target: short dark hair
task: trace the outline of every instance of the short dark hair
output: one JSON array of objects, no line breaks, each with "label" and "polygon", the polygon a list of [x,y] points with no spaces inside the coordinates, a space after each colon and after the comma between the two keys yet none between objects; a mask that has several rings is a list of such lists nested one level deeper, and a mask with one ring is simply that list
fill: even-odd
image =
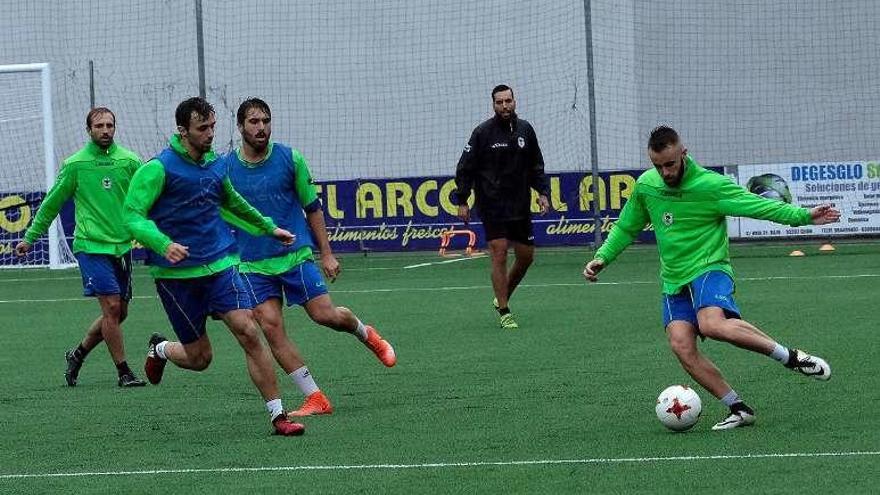
[{"label": "short dark hair", "polygon": [[648,147],[657,154],[668,147],[678,144],[680,140],[678,133],[669,126],[662,125],[652,129],[648,142]]},{"label": "short dark hair", "polygon": [[188,128],[191,121],[193,111],[204,119],[207,120],[211,114],[215,113],[213,106],[208,101],[201,97],[192,97],[185,100],[178,105],[175,114],[176,125],[186,128]]},{"label": "short dark hair", "polygon": [[513,96],[513,92],[512,88],[507,85],[503,84],[501,84],[494,87],[491,93],[491,97],[494,102],[494,96],[498,93],[504,91],[510,90]]},{"label": "short dark hair", "polygon": [[92,124],[94,120],[98,115],[106,113],[110,114],[113,118],[114,125],[116,121],[115,115],[108,107],[95,107],[90,110],[87,115],[86,120],[87,129],[91,129]]},{"label": "short dark hair", "polygon": [[261,99],[253,97],[251,97],[241,103],[237,111],[237,121],[239,125],[243,125],[248,111],[253,108],[263,111],[271,120],[271,111],[267,103]]}]

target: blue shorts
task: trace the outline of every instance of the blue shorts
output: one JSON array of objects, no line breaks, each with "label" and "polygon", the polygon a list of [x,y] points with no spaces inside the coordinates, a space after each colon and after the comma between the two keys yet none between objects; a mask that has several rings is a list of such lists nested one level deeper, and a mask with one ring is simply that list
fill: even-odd
[{"label": "blue shorts", "polygon": [[662,308],[664,328],[671,322],[677,320],[691,322],[698,330],[697,313],[701,308],[710,307],[718,307],[724,310],[725,315],[729,318],[740,318],[740,312],[733,298],[734,284],[729,275],[721,271],[711,271],[701,275],[684,287],[677,295],[662,294]]},{"label": "blue shorts", "polygon": [[185,279],[155,279],[157,291],[173,329],[181,343],[186,344],[196,341],[206,332],[206,322],[209,315],[221,315],[233,310],[242,309],[252,309],[253,305],[248,295],[242,278],[235,268],[230,268],[208,276]]},{"label": "blue shorts", "polygon": [[249,292],[255,305],[261,304],[271,298],[285,299],[287,306],[298,305],[305,305],[308,301],[328,292],[326,284],[319,269],[313,261],[308,260],[282,274],[272,276],[255,273],[247,273],[243,274]]},{"label": "blue shorts", "polygon": [[132,298],[131,259],[131,251],[119,257],[105,254],[93,254],[81,252],[75,254],[81,274],[83,285],[83,296],[96,296],[119,295],[122,300],[128,301]]}]

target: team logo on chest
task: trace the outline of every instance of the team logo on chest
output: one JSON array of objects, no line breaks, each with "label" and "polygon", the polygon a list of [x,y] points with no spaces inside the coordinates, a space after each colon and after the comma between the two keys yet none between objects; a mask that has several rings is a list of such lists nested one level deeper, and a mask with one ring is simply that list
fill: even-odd
[{"label": "team logo on chest", "polygon": [[102,184],[103,188],[108,189],[108,190],[112,188],[112,181],[110,177],[104,177],[102,180]]},{"label": "team logo on chest", "polygon": [[673,213],[669,212],[664,212],[662,216],[663,223],[664,223],[667,227],[672,225],[674,221]]},{"label": "team logo on chest", "polygon": [[518,145],[521,149],[525,147],[525,141],[523,137],[518,137],[517,143]]}]

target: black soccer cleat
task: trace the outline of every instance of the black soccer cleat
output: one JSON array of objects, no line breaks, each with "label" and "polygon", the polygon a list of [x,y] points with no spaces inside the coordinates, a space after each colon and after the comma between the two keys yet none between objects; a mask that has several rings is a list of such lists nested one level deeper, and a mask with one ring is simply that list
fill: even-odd
[{"label": "black soccer cleat", "polygon": [[67,364],[67,368],[64,374],[67,385],[70,387],[76,386],[78,377],[83,361],[75,356],[75,349],[72,349],[65,352],[65,357]]},{"label": "black soccer cleat", "polygon": [[123,388],[136,387],[141,387],[146,385],[146,382],[136,377],[132,372],[129,372],[119,376],[118,382],[118,386]]}]

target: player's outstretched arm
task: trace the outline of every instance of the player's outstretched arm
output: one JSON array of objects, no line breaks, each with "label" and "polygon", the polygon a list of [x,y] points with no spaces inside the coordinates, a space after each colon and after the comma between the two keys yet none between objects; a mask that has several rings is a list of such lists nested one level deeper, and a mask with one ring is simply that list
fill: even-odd
[{"label": "player's outstretched arm", "polygon": [[840,215],[840,211],[836,209],[830,204],[823,204],[810,209],[810,215],[813,225],[822,225],[832,223],[839,221]]},{"label": "player's outstretched arm", "polygon": [[583,271],[583,275],[588,281],[593,282],[598,281],[598,274],[604,269],[605,265],[604,261],[600,259],[593,259],[587,263]]},{"label": "player's outstretched arm", "polygon": [[276,233],[277,226],[271,218],[264,216],[248,202],[236,191],[228,178],[223,180],[224,195],[221,206],[221,215],[224,220],[254,235],[270,235],[277,238],[283,242],[284,234],[280,238]]},{"label": "player's outstretched arm", "polygon": [[738,216],[770,221],[781,224],[792,226],[806,225],[812,223],[810,210],[780,201],[759,196],[748,191],[725,176],[719,176],[718,199],[717,204],[720,214],[727,216]]},{"label": "player's outstretched arm", "polygon": [[[66,201],[73,196],[76,189],[76,165],[64,163],[53,185],[44,198],[31,225],[26,232],[23,241],[16,246],[16,254],[23,257],[38,238],[45,234]],[[19,245],[23,251],[20,255]]]}]

